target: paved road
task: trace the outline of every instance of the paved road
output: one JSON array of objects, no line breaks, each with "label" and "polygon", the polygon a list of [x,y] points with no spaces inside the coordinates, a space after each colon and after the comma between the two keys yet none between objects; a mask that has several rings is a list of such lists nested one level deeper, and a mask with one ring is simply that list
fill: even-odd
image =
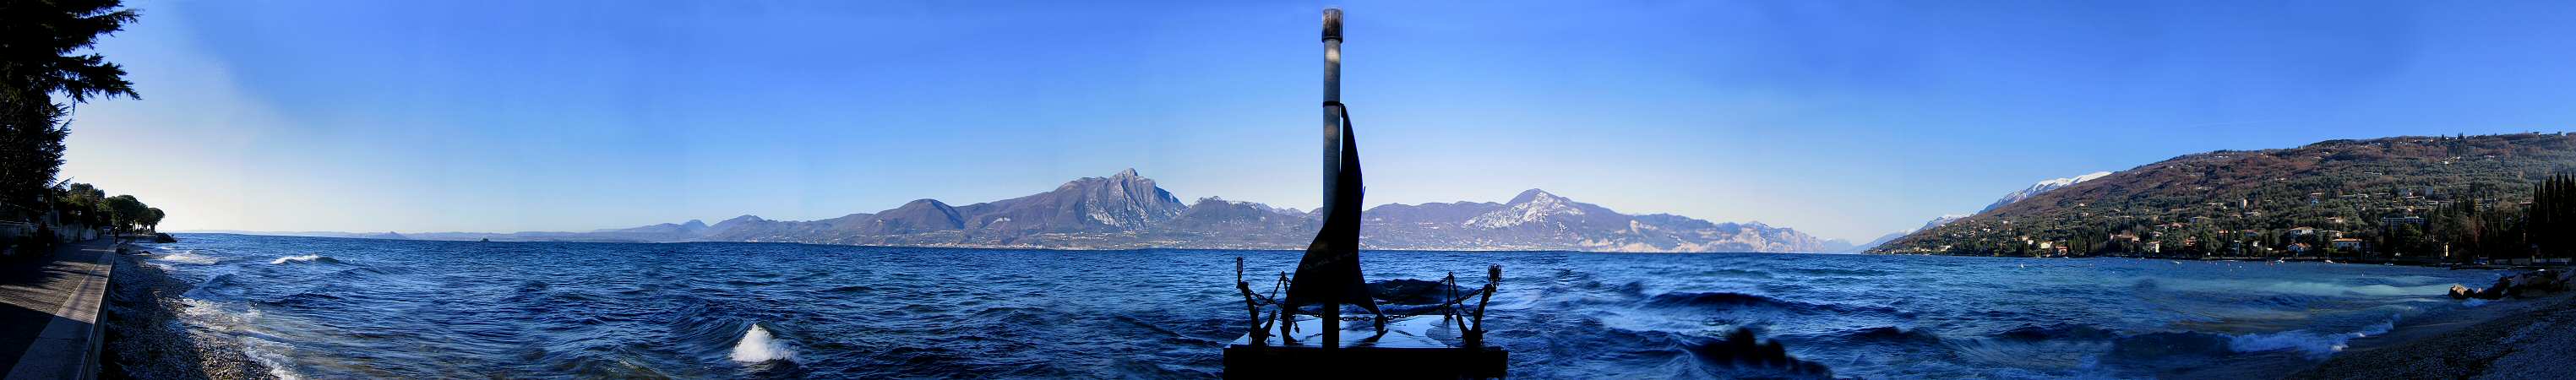
[{"label": "paved road", "polygon": [[98,314],[107,284],[116,245],[112,239],[103,238],[91,241],[65,244],[49,257],[0,259],[0,290],[0,368],[7,368],[6,379],[73,379],[94,377],[97,363],[96,342],[99,337]]}]

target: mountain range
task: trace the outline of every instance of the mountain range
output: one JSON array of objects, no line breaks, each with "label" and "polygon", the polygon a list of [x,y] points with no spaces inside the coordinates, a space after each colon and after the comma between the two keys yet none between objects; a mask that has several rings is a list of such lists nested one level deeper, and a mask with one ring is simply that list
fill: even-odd
[{"label": "mountain range", "polygon": [[[776,242],[890,246],[1090,249],[1191,248],[1232,249],[1303,249],[1321,223],[1319,213],[1209,197],[1187,203],[1131,169],[1108,176],[1075,179],[1044,193],[959,206],[935,199],[918,199],[887,210],[809,221],[771,220],[748,214],[710,224],[697,220],[585,232],[458,233],[407,233],[406,238],[446,240],[685,242],[696,241]],[[1848,241],[1818,238],[1792,229],[1758,223],[1721,223],[1668,214],[1629,215],[1532,188],[1504,202],[1466,202],[1382,205],[1363,211],[1363,248],[1415,250],[1558,250],[1632,252],[1842,252],[1854,248]],[[391,234],[300,233],[310,235],[383,237]]]}]

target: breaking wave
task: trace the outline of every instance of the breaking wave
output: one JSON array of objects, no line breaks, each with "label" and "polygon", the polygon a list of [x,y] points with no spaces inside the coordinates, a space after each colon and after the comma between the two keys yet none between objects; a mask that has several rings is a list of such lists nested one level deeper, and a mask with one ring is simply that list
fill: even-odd
[{"label": "breaking wave", "polygon": [[2393,317],[2390,321],[2367,326],[2357,331],[2344,333],[2316,333],[2305,330],[2295,330],[2264,334],[2252,334],[2234,335],[2229,337],[2229,348],[2237,352],[2257,352],[2283,350],[2298,350],[2313,359],[2321,359],[2348,347],[2347,343],[2352,339],[2384,334],[2392,330],[2396,321]]},{"label": "breaking wave", "polygon": [[269,264],[276,265],[283,265],[293,263],[337,264],[341,262],[336,259],[318,254],[309,254],[305,255],[281,257],[273,260]]},{"label": "breaking wave", "polygon": [[165,252],[151,258],[161,261],[187,264],[208,265],[220,263],[221,259],[210,256],[200,255],[194,250],[182,250],[174,252]]},{"label": "breaking wave", "polygon": [[1942,342],[1943,338],[1938,334],[1928,330],[1903,328],[1890,326],[1881,326],[1853,331],[1842,335],[1843,340],[1854,342],[1914,343],[1925,344],[1937,344]]},{"label": "breaking wave", "polygon": [[[2311,359],[2322,359],[2347,348],[2351,339],[2385,334],[2393,329],[2396,321],[2392,319],[2347,333],[2320,333],[2305,329],[2260,333],[2231,334],[2185,331],[2163,331],[2132,334],[2086,325],[2056,326],[2026,326],[1991,335],[1973,344],[1979,348],[1991,348],[1997,345],[2050,345],[2068,347],[2103,345],[2109,348],[2110,357],[2128,362],[2161,362],[2180,357],[2220,357],[2235,353],[2251,353],[2289,350],[2297,352]],[[1885,341],[1939,342],[1937,335],[1884,327],[1853,332],[1851,339],[1869,339]],[[2007,348],[2009,354],[2028,355],[2025,351],[2017,354]]]},{"label": "breaking wave", "polygon": [[1644,302],[1649,308],[1677,308],[1774,310],[1794,313],[1815,314],[1904,314],[1898,309],[1886,306],[1854,305],[1790,301],[1768,296],[1730,292],[1679,292],[1654,295]]},{"label": "breaking wave", "polygon": [[796,361],[796,353],[786,341],[777,339],[769,330],[755,322],[743,335],[731,351],[730,360],[740,362]]}]

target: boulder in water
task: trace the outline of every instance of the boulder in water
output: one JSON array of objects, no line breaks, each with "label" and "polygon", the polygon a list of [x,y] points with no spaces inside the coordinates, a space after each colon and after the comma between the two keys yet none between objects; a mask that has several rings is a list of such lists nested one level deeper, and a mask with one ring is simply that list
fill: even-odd
[{"label": "boulder in water", "polygon": [[2495,284],[2490,287],[2483,289],[2477,289],[2472,293],[2471,297],[2480,299],[2493,300],[2504,298],[2512,293],[2513,285],[2512,277],[2500,277]]},{"label": "boulder in water", "polygon": [[2540,271],[2524,273],[2512,277],[2513,288],[2518,295],[2526,295],[2535,291],[2560,291],[2565,289],[2566,283],[2559,280],[2560,276],[2548,270],[2540,270]]},{"label": "boulder in water", "polygon": [[174,243],[178,241],[176,238],[166,233],[154,233],[152,236],[152,241],[156,243]]}]

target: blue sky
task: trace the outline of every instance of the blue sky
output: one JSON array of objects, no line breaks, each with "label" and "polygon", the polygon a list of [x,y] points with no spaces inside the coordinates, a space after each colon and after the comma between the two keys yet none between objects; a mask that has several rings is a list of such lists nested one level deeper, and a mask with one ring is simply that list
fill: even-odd
[{"label": "blue sky", "polygon": [[1135,168],[1184,199],[1211,196],[1311,209],[1315,204],[1320,56],[1317,10],[1337,4],[1349,12],[1345,91],[1369,166],[1370,204],[1500,200],[1534,187],[1629,213],[1672,213],[1720,221],[1759,221],[1854,241],[1913,227],[1936,215],[1968,212],[2037,180],[2136,166],[2206,150],[2280,148],[2337,138],[2565,130],[2576,117],[2576,7],[2540,2],[1986,2],[1737,1],[1569,2],[755,2],[135,1],[143,19],[97,48],[128,68],[144,98],[100,101],[78,108],[64,174],[169,210],[164,229],[427,231],[583,230],[748,214],[802,220],[887,209],[921,197],[967,204],[1041,192],[1070,179]]}]

